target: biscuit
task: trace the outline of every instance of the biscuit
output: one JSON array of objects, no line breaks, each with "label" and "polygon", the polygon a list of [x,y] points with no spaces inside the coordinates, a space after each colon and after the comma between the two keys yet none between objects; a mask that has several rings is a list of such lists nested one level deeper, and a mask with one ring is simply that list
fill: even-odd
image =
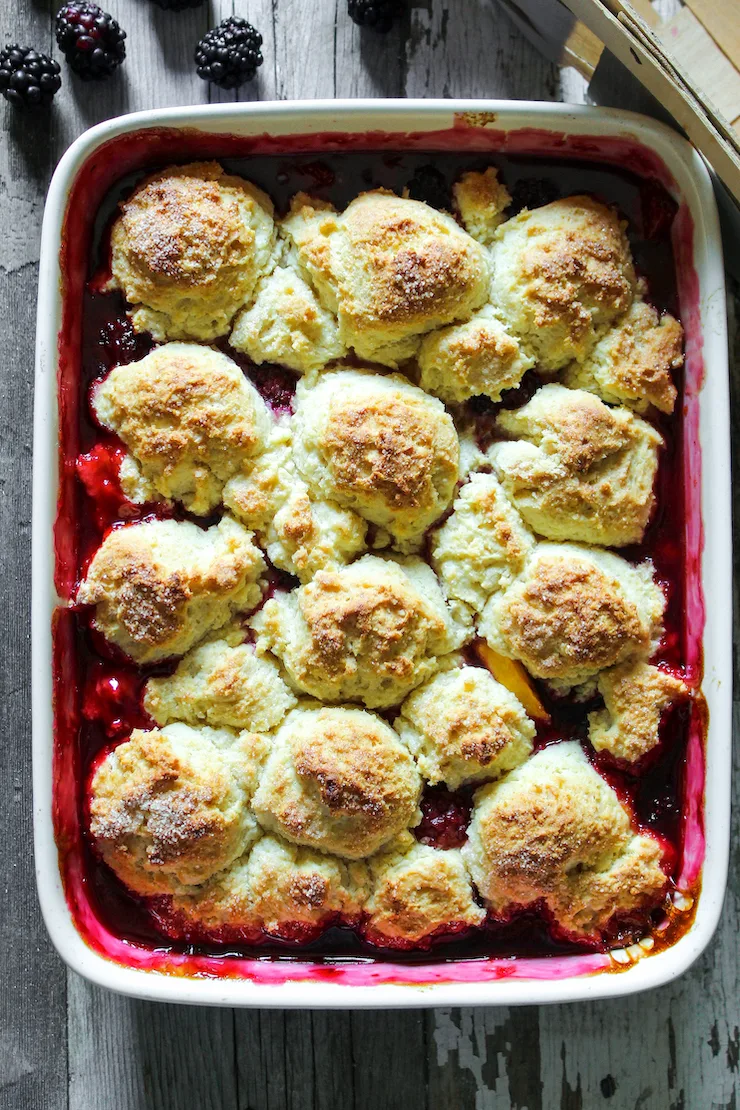
[{"label": "biscuit", "polygon": [[493,275],[490,301],[507,327],[536,358],[543,370],[558,370],[574,359],[584,360],[600,336],[632,303],[636,282],[625,226],[611,209],[586,196],[575,196],[558,200],[532,211],[524,210],[498,228],[493,249]]},{"label": "biscuit", "polygon": [[583,363],[573,363],[566,368],[562,381],[571,387],[590,390],[609,403],[622,404],[643,413],[652,405],[669,415],[674,409],[677,393],[672,374],[683,365],[683,330],[680,323],[667,313],[660,317],[653,307],[638,299],[623,317],[597,343]]},{"label": "biscuit", "polygon": [[381,189],[356,196],[341,216],[300,193],[295,199],[281,229],[292,244],[294,260],[316,290],[325,308],[337,316],[340,340],[361,358],[395,368],[416,353],[420,336],[438,327],[467,318],[487,300],[490,271],[487,251],[461,229],[452,217],[418,201],[398,197]]},{"label": "biscuit", "polygon": [[560,928],[568,933],[596,937],[603,931],[615,913],[644,912],[659,902],[668,881],[661,867],[662,853],[659,842],[650,836],[634,834],[629,817],[612,788],[587,761],[578,742],[560,742],[543,749],[499,781],[477,790],[467,842],[461,851],[477,889],[495,916],[505,918],[519,908],[544,904]]},{"label": "biscuit", "polygon": [[296,466],[314,495],[336,502],[388,531],[401,547],[419,543],[425,530],[440,516],[451,502],[458,476],[459,446],[454,424],[441,403],[399,376],[386,376],[356,369],[326,372],[313,387],[298,386],[295,419],[294,457]]},{"label": "biscuit", "polygon": [[592,394],[553,384],[543,386],[521,410],[499,412],[495,428],[514,442],[495,442],[487,454],[503,487],[527,524],[539,535],[552,539],[616,546],[640,543],[655,505],[654,485],[658,466],[658,451],[664,441],[652,426],[624,408],[610,408]]},{"label": "biscuit", "polygon": [[355,708],[315,706],[292,710],[277,734],[253,801],[254,810],[262,826],[293,842],[353,860],[369,855],[407,826],[418,823],[421,815],[418,806],[422,783],[410,753],[389,725],[374,715]]},{"label": "biscuit", "polygon": [[254,528],[273,565],[298,577],[302,583],[309,581],[318,570],[339,568],[366,550],[367,522],[355,512],[312,494],[297,473],[292,456],[292,440],[290,428],[283,424],[274,430],[266,451],[227,484],[223,492],[224,504],[246,525]]},{"label": "biscuit", "polygon": [[234,314],[250,299],[259,278],[271,270],[276,241],[272,202],[262,191],[241,178],[226,174],[216,161],[170,167],[145,179],[123,203],[111,234],[112,287],[121,289],[132,308],[132,321],[136,331],[149,331],[158,342],[174,339],[209,341],[228,333]]},{"label": "biscuit", "polygon": [[90,789],[90,831],[96,850],[126,886],[140,894],[170,893],[189,885],[201,883],[233,862],[260,834],[248,802],[256,786],[257,774],[266,753],[263,739],[255,735],[174,724],[160,730],[134,730],[130,738],[107,754],[93,774]]},{"label": "biscuit", "polygon": [[499,181],[496,169],[489,166],[484,172],[472,171],[464,173],[454,185],[452,190],[455,208],[467,232],[486,247],[490,247],[495,239],[495,232],[505,219],[504,211],[511,202],[511,196],[505,186]]},{"label": "biscuit", "polygon": [[368,894],[368,877],[365,865],[359,862],[349,862],[290,843],[278,836],[264,835],[250,851],[204,884],[173,897],[171,907],[180,932],[195,931],[196,935],[211,931],[257,939],[260,932],[288,940],[309,939],[337,920],[350,923],[357,919]]},{"label": "biscuit", "polygon": [[632,656],[648,658],[657,645],[661,632],[665,597],[654,579],[650,560],[634,566],[608,552],[569,544],[539,543],[521,576],[501,594],[494,595],[486,604],[479,626],[479,633],[496,652],[521,661],[531,674],[562,687],[571,687]]},{"label": "biscuit", "polygon": [[523,569],[527,559],[534,547],[534,538],[523,523],[519,514],[509,501],[494,474],[473,474],[461,488],[450,516],[431,538],[431,562],[448,596],[464,602],[475,612],[480,612],[488,599],[495,591],[505,588]]},{"label": "biscuit", "polygon": [[494,315],[491,306],[486,306],[465,323],[452,325],[432,332],[423,338],[418,355],[419,383],[422,388],[449,404],[461,403],[475,396],[484,395],[498,402],[505,391],[518,386],[527,370],[534,365],[534,358],[523,351],[519,342]]},{"label": "biscuit", "polygon": [[260,534],[265,532],[278,510],[288,497],[293,484],[297,479],[292,459],[292,434],[289,422],[282,420],[273,426],[264,449],[260,456],[246,461],[239,472],[225,484],[222,495],[224,506],[247,527]]},{"label": "biscuit", "polygon": [[485,911],[475,903],[471,883],[458,850],[438,850],[417,842],[410,833],[402,833],[384,849],[369,860],[372,883],[372,891],[366,905],[367,920],[365,930],[366,937],[377,945],[402,948],[415,946],[432,937],[479,925],[485,920]]},{"label": "biscuit", "polygon": [[458,484],[462,484],[475,472],[483,468],[488,469],[487,459],[480,447],[477,433],[474,421],[469,413],[457,413],[456,428],[458,434],[459,448]]},{"label": "biscuit", "polygon": [[607,750],[617,759],[636,762],[658,745],[660,738],[660,724],[663,711],[678,699],[688,697],[688,689],[680,679],[645,662],[628,661],[599,675],[598,690],[604,699],[605,708],[589,714],[589,740],[597,751]]},{"label": "biscuit", "polygon": [[457,790],[462,785],[496,778],[526,760],[531,754],[535,728],[518,699],[502,685],[484,668],[464,666],[440,672],[410,694],[404,702],[394,727],[415,758],[422,776],[433,785],[442,782],[451,790]]},{"label": "biscuit", "polygon": [[447,606],[436,578],[428,565],[415,557],[399,561],[368,555],[338,571],[321,571],[305,586],[269,599],[251,622],[258,635],[257,651],[271,651],[281,662],[293,687],[326,702],[358,701],[373,709],[398,704],[406,694],[438,668],[438,658],[458,648],[472,631],[459,622]]},{"label": "biscuit", "polygon": [[304,483],[297,478],[288,497],[272,520],[264,536],[267,554],[274,565],[295,575],[303,583],[310,581],[319,570],[338,569],[366,550],[367,522],[356,513],[326,500],[313,497]]},{"label": "biscuit", "polygon": [[247,355],[255,364],[270,363],[282,365],[302,374],[312,374],[347,352],[339,338],[336,320],[320,303],[315,293],[292,267],[280,266],[259,283],[253,303],[237,316],[230,339],[231,346]]},{"label": "biscuit", "polygon": [[217,639],[192,649],[180,662],[174,675],[150,678],[146,685],[143,704],[146,711],[161,726],[177,720],[193,725],[223,726],[262,733],[274,730],[297,701],[282,679],[274,661],[256,656],[253,646],[245,643],[230,643],[225,639]]},{"label": "biscuit", "polygon": [[94,390],[91,404],[99,422],[119,436],[130,452],[134,466],[129,466],[122,476],[123,492],[134,501],[176,499],[196,514],[209,514],[220,504],[223,485],[250,457],[259,453],[266,444],[272,422],[263,400],[236,364],[220,352],[201,345],[172,342],[156,348],[142,360],[114,368]]},{"label": "biscuit", "polygon": [[144,521],[111,530],[95,554],[77,593],[77,603],[94,606],[93,626],[139,664],[183,654],[210,632],[224,625],[235,612],[252,611],[261,599],[265,559],[252,541],[252,534],[226,515],[218,524],[204,531],[192,523],[169,520]]}]

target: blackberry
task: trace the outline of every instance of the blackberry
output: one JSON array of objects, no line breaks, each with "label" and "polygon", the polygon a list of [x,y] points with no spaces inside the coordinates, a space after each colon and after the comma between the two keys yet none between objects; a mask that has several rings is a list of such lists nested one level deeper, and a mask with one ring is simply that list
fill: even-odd
[{"label": "blackberry", "polygon": [[71,69],[83,80],[99,80],[109,77],[124,60],[126,34],[112,16],[88,0],[73,0],[60,9],[56,17],[56,39]]},{"label": "blackberry", "polygon": [[225,89],[235,88],[252,79],[264,60],[261,53],[262,35],[242,17],[233,16],[226,19],[217,27],[207,32],[197,45],[194,56],[198,75],[203,79],[211,82]]},{"label": "blackberry", "polygon": [[104,353],[107,367],[127,364],[144,357],[152,346],[146,337],[135,333],[130,321],[127,317],[107,321],[100,330],[98,342]]},{"label": "blackberry", "polygon": [[150,0],[163,10],[175,11],[179,12],[184,10],[201,6],[205,0]]},{"label": "blackberry", "polygon": [[532,210],[557,200],[560,196],[560,191],[557,185],[546,178],[534,179],[525,178],[517,180],[512,191],[512,200],[509,212],[512,216],[525,208]]},{"label": "blackberry", "polygon": [[408,183],[408,194],[411,199],[425,202],[435,208],[449,211],[451,207],[451,197],[450,190],[444,175],[434,165],[423,165],[417,169]]},{"label": "blackberry", "polygon": [[49,104],[61,86],[60,67],[56,61],[28,47],[21,47],[17,44],[8,44],[0,53],[0,94],[14,106],[32,106]]},{"label": "blackberry", "polygon": [[396,18],[398,17],[405,6],[405,0],[348,0],[348,13],[350,17],[357,25],[370,28],[379,33],[386,33],[390,31]]}]

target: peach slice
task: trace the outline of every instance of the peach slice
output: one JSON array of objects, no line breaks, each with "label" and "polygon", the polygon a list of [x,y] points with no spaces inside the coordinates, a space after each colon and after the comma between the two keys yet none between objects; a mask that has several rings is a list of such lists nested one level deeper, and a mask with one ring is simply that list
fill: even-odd
[{"label": "peach slice", "polygon": [[550,723],[550,716],[540,700],[528,673],[520,662],[506,657],[493,650],[483,640],[476,644],[477,654],[496,680],[504,686],[518,698],[529,716],[543,723]]}]

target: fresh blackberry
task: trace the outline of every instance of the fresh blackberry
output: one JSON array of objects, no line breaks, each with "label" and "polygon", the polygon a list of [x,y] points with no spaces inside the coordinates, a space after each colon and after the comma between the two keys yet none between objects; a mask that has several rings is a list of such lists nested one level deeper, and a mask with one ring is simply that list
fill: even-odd
[{"label": "fresh blackberry", "polygon": [[408,194],[411,199],[422,201],[438,209],[451,210],[451,200],[450,189],[443,173],[432,165],[423,165],[417,169],[408,183]]},{"label": "fresh blackberry", "polygon": [[0,94],[14,106],[32,106],[49,104],[61,86],[60,67],[56,61],[28,47],[21,47],[17,44],[8,44],[0,53]]},{"label": "fresh blackberry", "polygon": [[60,9],[56,18],[56,36],[57,42],[72,70],[83,80],[99,80],[109,77],[124,60],[126,34],[112,16],[88,0],[73,0]]},{"label": "fresh blackberry", "polygon": [[262,35],[242,17],[233,16],[226,19],[217,27],[208,31],[198,44],[194,54],[198,76],[225,89],[235,88],[252,79],[264,60],[261,53]]},{"label": "fresh blackberry", "polygon": [[192,8],[198,7],[203,4],[204,0],[152,0],[150,1],[162,9],[177,12]]},{"label": "fresh blackberry", "polygon": [[384,34],[391,30],[394,22],[405,6],[405,0],[348,0],[348,13],[350,17],[357,25],[370,28],[375,31]]}]

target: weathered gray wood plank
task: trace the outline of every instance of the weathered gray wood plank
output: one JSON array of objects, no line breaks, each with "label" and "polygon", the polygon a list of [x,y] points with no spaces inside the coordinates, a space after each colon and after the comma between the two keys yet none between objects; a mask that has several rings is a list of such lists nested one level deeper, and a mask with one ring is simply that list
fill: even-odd
[{"label": "weathered gray wood plank", "polygon": [[234,1048],[234,1024],[231,1010],[151,1004],[129,1000],[92,986],[76,976],[69,975],[69,1110],[207,1110],[238,1110]]},{"label": "weathered gray wood plank", "polygon": [[413,1011],[398,1011],[387,1013],[380,1011],[358,1011],[351,1015],[353,1039],[353,1061],[355,1093],[354,1110],[374,1110],[383,1105],[406,1110],[422,1110],[426,1107],[427,1061],[425,1014]]},{"label": "weathered gray wood plank", "polygon": [[409,97],[486,97],[550,100],[559,100],[560,78],[557,67],[549,63],[528,43],[490,0],[468,0],[464,8],[437,2],[415,5],[411,9],[411,23],[407,51],[408,68],[404,94]]},{"label": "weathered gray wood plank", "polygon": [[[51,167],[48,114],[39,119],[36,141],[29,145],[23,124],[3,101],[0,110],[4,140],[0,146],[0,220],[4,247],[0,264],[0,329],[4,338],[0,396],[0,574],[5,591],[0,613],[0,643],[4,644],[0,680],[0,811],[3,815],[3,832],[0,841],[0,888],[3,898],[0,925],[3,976],[0,997],[0,1104],[23,1110],[41,1106],[59,1110],[67,1106],[66,1010],[66,981],[62,965],[50,948],[37,903],[31,852],[32,830],[30,695],[28,676],[30,669],[30,516],[33,353],[29,339],[34,329],[39,234],[45,188]],[[49,43],[49,23],[45,11],[30,7],[2,14],[2,30],[20,38]]]},{"label": "weathered gray wood plank", "polygon": [[354,1081],[352,1067],[352,1035],[349,1015],[341,1013],[258,1011],[236,1012],[235,1020],[240,1106],[249,1110],[329,1110],[334,1106],[354,1107]]},{"label": "weathered gray wood plank", "polygon": [[560,1105],[557,1101],[543,1101],[538,1013],[535,1007],[511,1008],[502,1007],[489,1009],[441,1010],[430,1015],[428,1110],[442,1110],[457,1105],[484,1110],[541,1110]]}]

